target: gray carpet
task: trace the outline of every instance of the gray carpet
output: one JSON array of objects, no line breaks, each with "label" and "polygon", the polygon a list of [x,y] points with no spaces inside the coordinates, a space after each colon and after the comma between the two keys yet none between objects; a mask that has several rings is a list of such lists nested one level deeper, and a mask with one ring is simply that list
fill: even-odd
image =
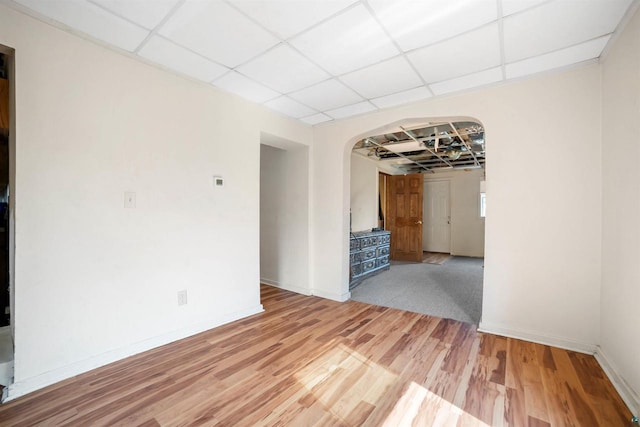
[{"label": "gray carpet", "polygon": [[400,309],[478,324],[481,316],[483,276],[483,258],[452,257],[441,265],[417,263],[392,262],[390,270],[366,279],[351,291],[351,298],[357,301]]}]

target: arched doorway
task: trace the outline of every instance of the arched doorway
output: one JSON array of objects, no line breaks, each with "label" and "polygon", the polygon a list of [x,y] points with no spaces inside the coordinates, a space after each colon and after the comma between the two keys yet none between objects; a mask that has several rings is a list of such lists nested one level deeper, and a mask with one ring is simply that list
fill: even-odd
[{"label": "arched doorway", "polygon": [[[375,130],[351,142],[352,150],[346,153],[350,158],[350,202],[349,206],[350,232],[349,280],[352,299],[479,324],[481,318],[484,245],[484,196],[483,192],[485,157],[484,128],[478,119],[466,118],[439,118],[398,122]],[[376,240],[388,239],[380,229],[391,231],[391,247],[375,245]],[[385,264],[387,252],[393,261]]]}]

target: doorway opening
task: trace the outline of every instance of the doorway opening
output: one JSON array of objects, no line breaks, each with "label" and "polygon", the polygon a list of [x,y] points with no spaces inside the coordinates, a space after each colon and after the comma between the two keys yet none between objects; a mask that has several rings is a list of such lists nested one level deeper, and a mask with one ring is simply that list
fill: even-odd
[{"label": "doorway opening", "polygon": [[[481,318],[484,253],[484,210],[485,150],[484,129],[479,121],[469,118],[456,119],[433,119],[405,126],[396,124],[375,131],[355,141],[351,154],[351,201],[352,225],[356,224],[362,229],[351,229],[358,233],[368,228],[381,227],[391,232],[390,255],[391,261],[389,270],[383,269],[365,278],[351,276],[350,287],[352,298],[356,300],[479,324]],[[368,185],[352,185],[375,173],[377,178]],[[365,203],[375,198],[364,193],[375,194],[377,204]],[[367,219],[373,217],[373,211],[379,215],[375,222]],[[358,253],[352,253],[350,261],[358,257]]]},{"label": "doorway opening", "polygon": [[[13,276],[14,256],[14,220],[13,216],[15,203],[15,146],[14,57],[13,49],[0,45],[0,385],[5,388],[13,383],[14,335],[14,327],[15,309]],[[6,389],[2,389],[4,397]]]},{"label": "doorway opening", "polygon": [[310,296],[309,263],[309,152],[308,146],[263,133],[261,137],[260,154],[260,283],[277,287]]}]

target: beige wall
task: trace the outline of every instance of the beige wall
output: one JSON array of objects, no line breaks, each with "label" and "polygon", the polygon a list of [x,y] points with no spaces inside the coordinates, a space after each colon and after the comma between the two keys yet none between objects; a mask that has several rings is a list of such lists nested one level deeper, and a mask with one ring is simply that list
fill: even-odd
[{"label": "beige wall", "polygon": [[636,414],[640,413],[640,342],[637,338],[640,324],[640,223],[640,168],[638,164],[640,157],[640,12],[637,12],[609,53],[603,65],[603,128],[602,170],[603,187],[602,202],[603,220],[602,249],[603,261],[601,301],[602,321],[599,353],[621,377],[621,382],[626,384],[628,401]]},{"label": "beige wall", "polygon": [[378,226],[378,169],[375,163],[364,158],[356,154],[350,154],[352,173],[350,183],[350,201],[351,223],[351,232],[368,230]]},{"label": "beige wall", "polygon": [[[485,267],[482,329],[593,351],[599,338],[600,312],[601,238],[601,126],[600,69],[598,65],[590,65],[531,79],[434,99],[315,127],[314,144],[324,147],[313,154],[313,235],[312,262],[318,266],[313,274],[314,292],[337,299],[348,299],[348,234],[351,146],[360,137],[381,132],[386,124],[400,121],[422,123],[429,118],[466,116],[479,120],[485,125],[487,144],[487,197],[489,201],[486,222]],[[538,153],[554,153],[547,157]],[[542,138],[538,129],[546,133]]]},{"label": "beige wall", "polygon": [[480,183],[484,178],[484,169],[472,169],[470,170],[461,170],[431,174],[425,174],[425,182],[435,180],[448,180],[450,184],[451,248],[451,253],[458,256],[479,257],[484,257],[484,233],[485,219],[480,217],[479,205],[480,191]]},{"label": "beige wall", "polygon": [[[174,76],[0,6],[0,43],[16,49],[16,229],[14,309],[15,345],[15,382],[9,393],[16,395],[122,357],[261,310],[259,291],[259,169],[260,136],[262,131],[304,144],[312,144],[312,128],[200,83]],[[124,191],[137,192],[137,208],[123,209]],[[188,305],[177,306],[177,291],[188,291]],[[223,175],[225,188],[213,190],[212,176]]]}]

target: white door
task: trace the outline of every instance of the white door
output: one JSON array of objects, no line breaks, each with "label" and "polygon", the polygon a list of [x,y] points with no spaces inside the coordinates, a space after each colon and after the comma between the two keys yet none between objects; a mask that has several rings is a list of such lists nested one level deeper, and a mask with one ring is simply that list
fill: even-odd
[{"label": "white door", "polygon": [[430,252],[450,253],[450,188],[449,181],[428,181],[425,183],[423,203],[424,220],[423,235],[423,250]]}]

